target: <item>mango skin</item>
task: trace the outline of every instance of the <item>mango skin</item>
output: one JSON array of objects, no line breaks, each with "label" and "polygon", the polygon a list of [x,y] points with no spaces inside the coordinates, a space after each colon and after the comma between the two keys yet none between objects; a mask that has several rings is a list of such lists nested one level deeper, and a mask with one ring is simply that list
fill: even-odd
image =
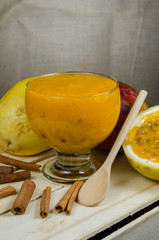
[{"label": "mango skin", "polygon": [[[121,129],[136,99],[138,95],[138,92],[133,88],[129,85],[125,83],[119,81],[119,85],[121,100],[121,109],[119,118],[117,123],[114,129],[110,135],[109,134],[108,138],[98,145],[98,148],[108,151],[110,151]],[[146,102],[144,102],[140,110],[141,111],[148,109],[148,106]],[[120,151],[123,151],[122,147],[121,146]]]},{"label": "mango skin", "polygon": [[16,84],[4,95],[0,101],[0,148],[5,151],[12,154],[17,155],[34,155],[40,153],[49,149],[50,147],[39,139],[31,128],[28,118],[26,114],[25,105],[25,95],[26,85],[28,81],[36,77],[25,79],[21,81]]}]

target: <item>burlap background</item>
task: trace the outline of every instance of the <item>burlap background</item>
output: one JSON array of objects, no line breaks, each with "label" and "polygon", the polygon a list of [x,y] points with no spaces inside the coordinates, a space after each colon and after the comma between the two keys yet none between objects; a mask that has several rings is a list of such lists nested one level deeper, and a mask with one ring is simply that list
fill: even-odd
[{"label": "burlap background", "polygon": [[158,46],[159,40],[159,0],[0,0],[0,97],[13,85],[17,82],[28,77],[59,71],[74,70],[93,71],[110,75],[121,81],[128,83],[138,90],[145,89],[149,92],[147,99],[148,105],[154,105],[159,104],[158,89],[159,91],[159,50]]}]

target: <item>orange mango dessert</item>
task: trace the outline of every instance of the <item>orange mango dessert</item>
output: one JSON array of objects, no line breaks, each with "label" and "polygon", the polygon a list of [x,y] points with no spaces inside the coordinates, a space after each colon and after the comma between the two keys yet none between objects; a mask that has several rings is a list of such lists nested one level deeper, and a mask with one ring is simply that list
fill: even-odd
[{"label": "orange mango dessert", "polygon": [[105,139],[112,131],[116,124],[120,113],[120,93],[118,83],[112,78],[101,75],[81,73],[56,73],[54,74],[44,75],[33,80],[28,83],[26,93],[26,108],[30,123],[36,134],[58,152],[73,154],[85,153]]}]

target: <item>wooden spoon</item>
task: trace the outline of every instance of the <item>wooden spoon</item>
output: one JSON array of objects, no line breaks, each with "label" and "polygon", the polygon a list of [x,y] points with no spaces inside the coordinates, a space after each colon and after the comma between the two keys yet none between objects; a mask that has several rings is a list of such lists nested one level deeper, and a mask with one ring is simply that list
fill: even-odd
[{"label": "wooden spoon", "polygon": [[126,120],[110,152],[102,166],[86,181],[80,190],[78,197],[79,202],[84,205],[90,206],[94,206],[96,205],[104,199],[108,190],[110,182],[110,177],[111,167],[114,160],[132,124],[142,105],[147,95],[147,93],[145,90],[141,90],[133,106],[130,111]]}]

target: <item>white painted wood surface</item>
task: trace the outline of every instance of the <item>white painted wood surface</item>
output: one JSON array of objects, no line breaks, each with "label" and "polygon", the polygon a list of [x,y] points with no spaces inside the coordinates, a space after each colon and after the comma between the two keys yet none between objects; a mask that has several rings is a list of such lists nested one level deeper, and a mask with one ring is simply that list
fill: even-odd
[{"label": "white painted wood surface", "polygon": [[[141,175],[132,168],[127,161],[124,155],[120,154],[114,163],[112,169],[111,182],[107,197],[96,207],[87,207],[75,202],[70,216],[65,215],[65,213],[56,213],[54,209],[56,204],[68,189],[69,185],[58,184],[50,182],[43,177],[41,173],[33,173],[33,180],[36,184],[36,189],[31,201],[24,215],[22,216],[15,216],[10,212],[0,215],[0,230],[2,239],[22,240],[22,239],[31,240],[40,239],[38,240],[53,239],[60,240],[67,239],[71,240],[86,239],[117,222],[129,215],[146,206],[159,199],[159,183],[155,181],[148,179]],[[39,198],[43,189],[48,185],[50,185],[52,189],[52,193],[50,207],[50,212],[48,218],[42,220],[39,215],[40,200]],[[11,206],[16,196],[14,195],[0,200],[0,209],[1,213],[9,209]],[[106,156],[105,152],[94,149],[92,156],[96,165],[100,166]],[[11,183],[16,186],[18,190],[23,182]],[[1,184],[0,188],[5,186],[8,184]],[[40,160],[42,165],[45,162]]]}]

